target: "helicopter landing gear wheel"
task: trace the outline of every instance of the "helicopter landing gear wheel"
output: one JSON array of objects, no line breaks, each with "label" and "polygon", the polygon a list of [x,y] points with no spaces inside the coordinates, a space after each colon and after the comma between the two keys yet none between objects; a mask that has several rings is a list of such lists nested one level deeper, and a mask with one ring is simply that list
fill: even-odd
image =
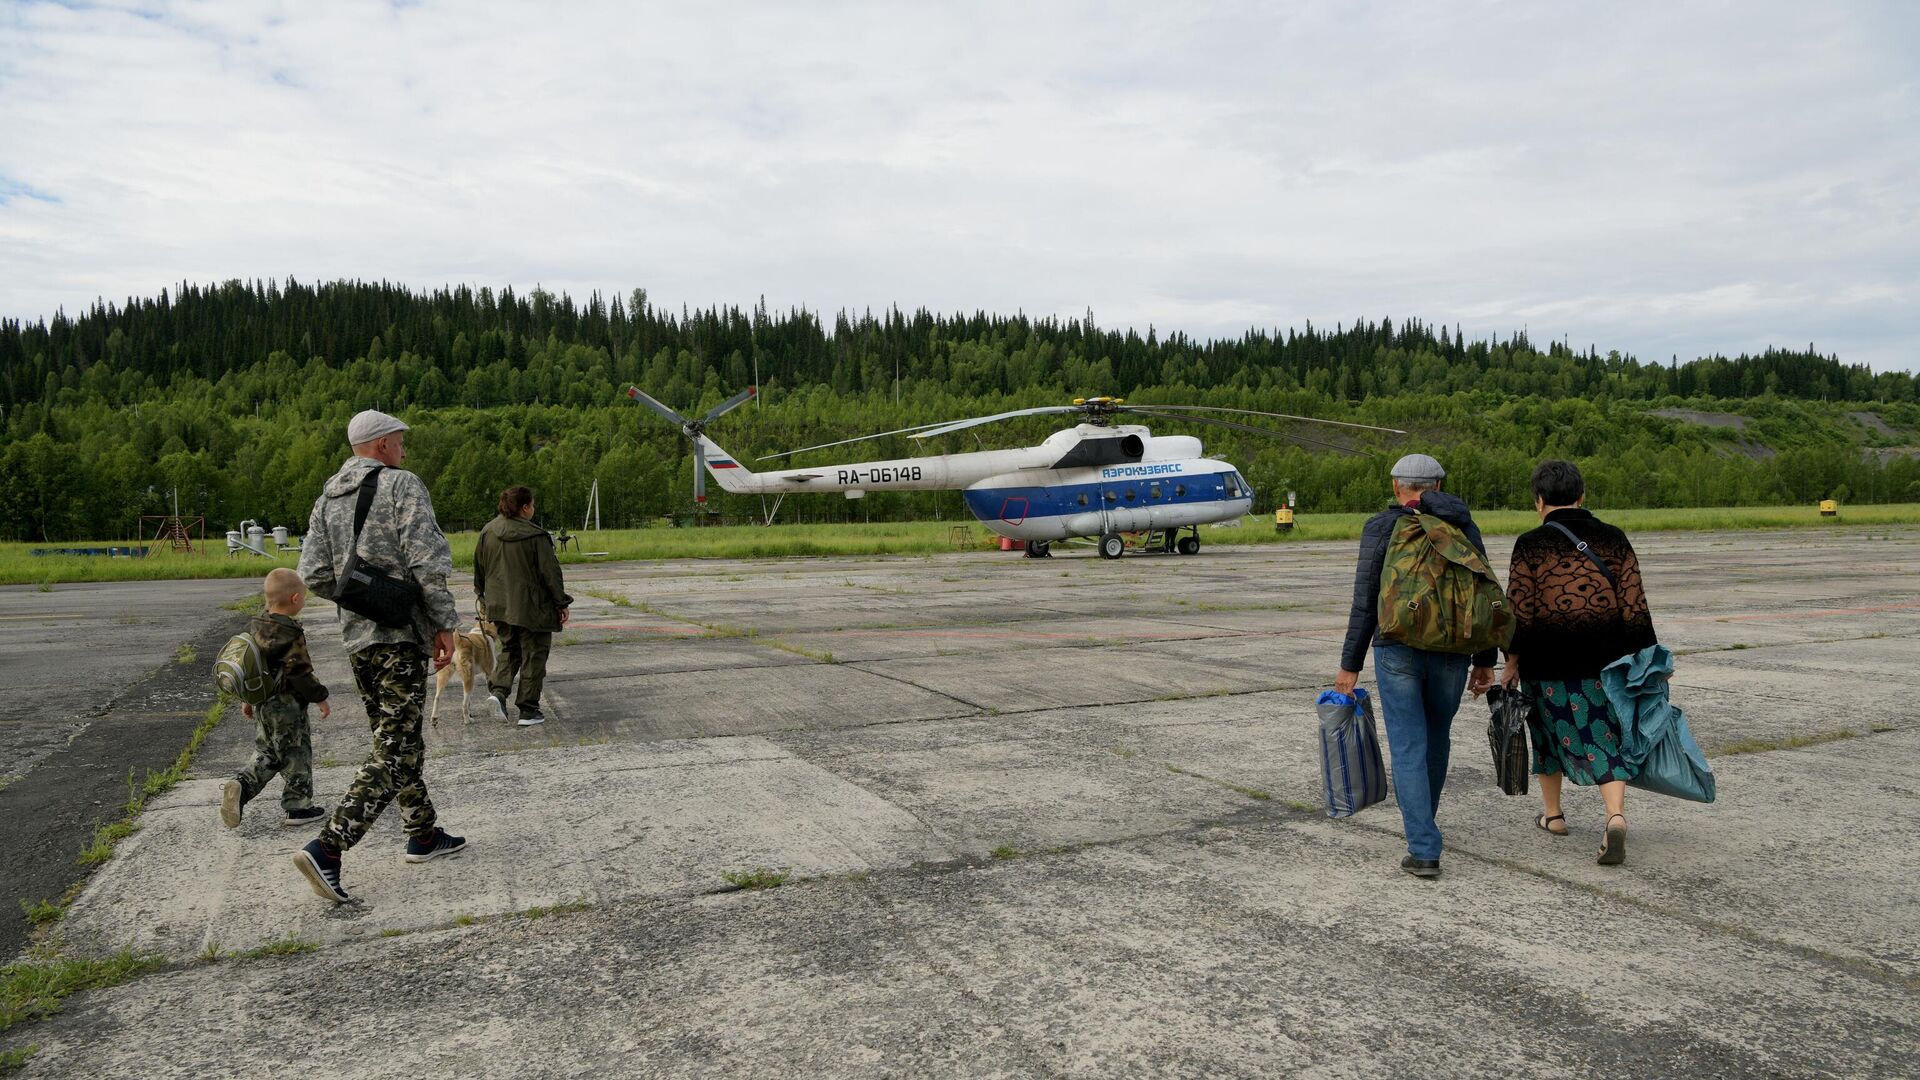
[{"label": "helicopter landing gear wheel", "polygon": [[1196,536],[1188,536],[1180,539],[1177,545],[1178,554],[1189,555],[1197,554],[1200,548],[1200,539]]},{"label": "helicopter landing gear wheel", "polygon": [[1119,559],[1125,551],[1125,540],[1119,533],[1107,533],[1102,536],[1099,545],[1100,554],[1105,558],[1112,559]]},{"label": "helicopter landing gear wheel", "polygon": [[1026,558],[1050,558],[1050,541],[1036,541],[1028,542],[1026,553]]}]

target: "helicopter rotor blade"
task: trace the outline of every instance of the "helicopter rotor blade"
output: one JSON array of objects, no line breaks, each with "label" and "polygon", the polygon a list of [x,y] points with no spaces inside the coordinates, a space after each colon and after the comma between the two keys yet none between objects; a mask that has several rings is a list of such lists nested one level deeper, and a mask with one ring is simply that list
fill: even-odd
[{"label": "helicopter rotor blade", "polygon": [[1017,410],[955,422],[910,436],[914,439],[923,439],[958,431],[984,424],[1012,418],[1034,415],[1087,412],[1083,406],[1048,406]]},{"label": "helicopter rotor blade", "polygon": [[784,452],[760,456],[755,460],[767,460],[788,457],[809,451],[828,448],[876,439],[888,436],[924,430],[943,426],[953,423],[948,421],[937,422],[831,442]]},{"label": "helicopter rotor blade", "polygon": [[700,421],[702,425],[709,423],[747,401],[757,396],[757,387],[749,387],[708,412]]},{"label": "helicopter rotor blade", "polygon": [[1356,456],[1376,456],[1371,452],[1303,436],[1280,432],[1215,418],[1199,416],[1152,413],[1143,408],[1133,409],[1129,410],[1144,414],[1161,416],[1165,419],[1196,423],[1248,432],[1314,446]]},{"label": "helicopter rotor blade", "polygon": [[646,406],[684,430],[691,423],[685,417],[645,393],[636,386],[630,386],[627,393],[630,398]]},{"label": "helicopter rotor blade", "polygon": [[693,440],[694,452],[694,496],[697,504],[704,504],[706,500],[706,490],[705,486],[707,465],[706,458],[701,440],[697,438]]},{"label": "helicopter rotor blade", "polygon": [[1200,406],[1156,405],[1121,405],[1122,411],[1159,410],[1165,412],[1185,412],[1206,411],[1266,417],[1306,422],[1399,435],[1409,434],[1403,430],[1289,414],[1220,407]]}]

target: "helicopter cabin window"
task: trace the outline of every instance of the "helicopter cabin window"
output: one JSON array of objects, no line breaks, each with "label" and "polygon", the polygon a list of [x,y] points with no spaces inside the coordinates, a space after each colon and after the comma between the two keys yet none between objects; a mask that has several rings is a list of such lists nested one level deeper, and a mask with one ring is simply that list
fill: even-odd
[{"label": "helicopter cabin window", "polygon": [[1229,498],[1240,498],[1243,493],[1243,487],[1237,472],[1227,472],[1224,477],[1226,493]]},{"label": "helicopter cabin window", "polygon": [[1129,488],[1124,491],[1124,498],[1130,502],[1135,501],[1137,494],[1135,489]]},{"label": "helicopter cabin window", "polygon": [[1177,484],[1174,488],[1174,494],[1175,498],[1183,498],[1186,494],[1186,488],[1184,484]]},{"label": "helicopter cabin window", "polygon": [[1077,497],[1077,501],[1078,505],[1083,507],[1088,505],[1089,501],[1087,494],[1084,492],[1080,492]]},{"label": "helicopter cabin window", "polygon": [[1162,496],[1162,490],[1160,486],[1156,484],[1148,487],[1148,497],[1151,499],[1160,499]]},{"label": "helicopter cabin window", "polygon": [[1118,498],[1118,493],[1112,490],[1107,490],[1104,494],[1105,501],[1110,503],[1117,502]]}]

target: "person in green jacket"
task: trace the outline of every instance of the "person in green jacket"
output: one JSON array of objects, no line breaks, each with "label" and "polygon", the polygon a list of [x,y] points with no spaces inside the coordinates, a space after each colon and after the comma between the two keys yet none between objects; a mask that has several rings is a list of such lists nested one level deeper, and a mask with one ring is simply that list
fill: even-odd
[{"label": "person in green jacket", "polygon": [[526,486],[514,486],[503,490],[498,503],[499,515],[481,530],[474,553],[474,585],[481,612],[493,622],[500,647],[489,681],[492,703],[497,719],[506,719],[505,704],[518,676],[519,688],[515,701],[519,726],[533,726],[546,721],[539,704],[553,634],[569,621],[572,598],[566,593],[551,534],[531,521],[535,508],[534,493]]}]

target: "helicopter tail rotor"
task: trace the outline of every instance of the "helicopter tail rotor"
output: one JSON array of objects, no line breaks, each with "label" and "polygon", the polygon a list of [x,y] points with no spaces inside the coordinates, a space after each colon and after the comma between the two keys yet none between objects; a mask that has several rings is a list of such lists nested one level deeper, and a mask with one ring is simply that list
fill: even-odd
[{"label": "helicopter tail rotor", "polygon": [[757,396],[757,387],[750,387],[721,403],[696,420],[691,420],[647,394],[636,386],[630,386],[627,392],[629,398],[646,406],[681,429],[692,441],[695,462],[694,477],[694,498],[697,505],[706,503],[706,479],[709,465],[705,447],[705,428],[710,423]]}]

